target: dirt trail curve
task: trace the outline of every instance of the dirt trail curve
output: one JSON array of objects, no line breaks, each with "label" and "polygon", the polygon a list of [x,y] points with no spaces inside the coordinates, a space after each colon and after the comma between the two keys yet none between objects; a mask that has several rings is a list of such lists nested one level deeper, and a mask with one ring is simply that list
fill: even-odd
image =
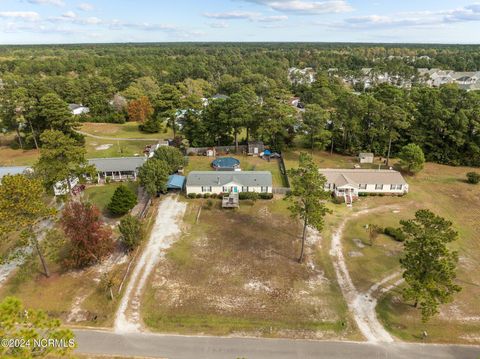
[{"label": "dirt trail curve", "polygon": [[373,212],[390,208],[395,209],[393,206],[384,206],[369,210],[364,210],[356,213],[342,221],[336,232],[333,233],[330,254],[332,257],[337,279],[347,303],[361,332],[369,342],[376,343],[380,342],[389,343],[395,340],[385,329],[378,320],[375,309],[377,304],[375,293],[385,293],[401,283],[401,279],[387,287],[381,287],[400,276],[398,272],[387,277],[374,285],[365,293],[358,292],[351,279],[343,253],[341,240],[344,229],[348,221],[354,218]]},{"label": "dirt trail curve", "polygon": [[164,256],[165,252],[179,236],[181,232],[180,224],[186,209],[186,204],[178,201],[178,196],[166,196],[160,203],[154,225],[147,243],[132,273],[115,317],[114,330],[118,333],[141,332],[140,307],[140,299],[148,277],[160,259]]},{"label": "dirt trail curve", "polygon": [[160,139],[150,138],[151,139],[143,138],[121,138],[107,137],[95,135],[82,131],[78,130],[74,131],[85,136],[97,139],[113,141],[147,141],[151,142],[160,141]]}]

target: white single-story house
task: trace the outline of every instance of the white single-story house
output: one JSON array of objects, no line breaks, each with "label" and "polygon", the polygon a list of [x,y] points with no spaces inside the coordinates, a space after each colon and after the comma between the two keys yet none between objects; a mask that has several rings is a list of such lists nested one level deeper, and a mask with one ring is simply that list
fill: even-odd
[{"label": "white single-story house", "polygon": [[89,165],[95,166],[97,173],[97,178],[99,182],[107,178],[113,181],[136,180],[139,168],[147,161],[147,157],[130,157],[108,158],[89,159],[88,161]]},{"label": "white single-story house", "polygon": [[186,182],[186,191],[187,195],[192,193],[195,194],[203,194],[207,193],[211,194],[251,192],[264,193],[272,193],[272,189],[273,185],[271,172],[265,171],[244,171],[240,172],[236,171],[193,171],[188,174]]},{"label": "white single-story house", "polygon": [[402,195],[408,193],[409,188],[407,183],[400,172],[392,170],[358,169],[320,169],[319,171],[326,179],[325,190],[332,191],[335,196],[345,197],[348,196],[355,198],[360,194],[381,194]]},{"label": "white single-story house", "polygon": [[76,116],[78,115],[87,114],[90,112],[90,109],[87,107],[80,104],[69,104],[68,107],[72,114]]},{"label": "white single-story house", "polygon": [[372,164],[374,161],[374,154],[372,153],[359,153],[359,162],[363,164],[363,163],[367,163]]}]

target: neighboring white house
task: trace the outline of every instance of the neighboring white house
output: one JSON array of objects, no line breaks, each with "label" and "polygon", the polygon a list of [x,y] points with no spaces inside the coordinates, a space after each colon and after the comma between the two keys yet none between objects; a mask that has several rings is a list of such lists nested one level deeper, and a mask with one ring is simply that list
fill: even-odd
[{"label": "neighboring white house", "polygon": [[293,67],[288,69],[288,77],[290,82],[294,84],[311,84],[315,81],[316,77],[316,73],[314,69],[310,67],[309,67],[302,69],[301,69]]},{"label": "neighboring white house", "polygon": [[240,172],[234,171],[193,171],[188,174],[186,182],[186,191],[187,195],[192,193],[195,194],[203,194],[207,193],[211,194],[230,193],[252,192],[263,193],[272,193],[272,176],[271,172],[265,171],[244,171]]},{"label": "neighboring white house", "polygon": [[372,153],[360,153],[359,156],[359,162],[362,164],[366,163],[371,164],[374,162],[374,154]]},{"label": "neighboring white house", "polygon": [[90,109],[87,107],[80,104],[69,104],[68,107],[72,114],[76,116],[78,115],[87,114],[90,112]]},{"label": "neighboring white house", "polygon": [[402,195],[408,193],[409,188],[407,183],[400,172],[392,170],[358,169],[320,169],[319,171],[327,180],[325,189],[333,192],[335,196],[345,197],[349,196],[352,198],[358,197],[359,194],[383,194]]},{"label": "neighboring white house", "polygon": [[147,157],[120,157],[118,158],[104,158],[88,159],[89,165],[95,166],[97,173],[97,179],[99,183],[108,178],[113,181],[136,180],[139,168],[147,161]]}]

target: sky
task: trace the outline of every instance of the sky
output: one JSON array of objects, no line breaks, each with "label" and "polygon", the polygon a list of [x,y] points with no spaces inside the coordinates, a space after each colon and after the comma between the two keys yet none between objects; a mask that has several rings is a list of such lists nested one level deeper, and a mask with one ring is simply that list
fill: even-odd
[{"label": "sky", "polygon": [[285,42],[332,42],[429,43],[480,43],[480,2],[459,0],[279,0],[130,0],[0,0],[0,44],[98,43],[117,42],[176,42],[180,41],[199,42],[257,42],[262,41]]}]

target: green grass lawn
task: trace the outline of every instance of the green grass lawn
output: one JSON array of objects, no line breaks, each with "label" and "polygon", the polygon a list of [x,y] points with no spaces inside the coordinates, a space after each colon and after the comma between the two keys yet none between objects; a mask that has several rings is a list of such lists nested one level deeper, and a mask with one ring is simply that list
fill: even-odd
[{"label": "green grass lawn", "polygon": [[86,142],[87,158],[98,158],[121,157],[144,156],[143,152],[146,145],[155,143],[155,141],[150,142],[142,141],[121,141],[101,140],[93,138],[86,137]]},{"label": "green grass lawn", "polygon": [[170,128],[165,128],[164,131],[157,133],[150,133],[142,132],[139,130],[137,122],[127,122],[123,124],[99,123],[90,123],[82,123],[80,130],[93,135],[112,138],[125,138],[132,139],[130,138],[143,139],[164,139],[173,138],[173,133]]},{"label": "green grass lawn", "polygon": [[[278,161],[274,159],[269,162],[258,157],[239,155],[228,155],[228,157],[232,157],[238,159],[240,162],[241,169],[245,171],[270,171],[272,174],[273,185],[276,187],[283,187],[287,185],[284,177],[281,173]],[[188,158],[189,162],[186,168],[186,174],[192,171],[212,171],[211,163],[215,158],[203,156],[189,156]]]},{"label": "green grass lawn", "polygon": [[138,186],[136,182],[125,182],[121,183],[113,183],[102,185],[96,185],[90,186],[85,190],[84,194],[84,198],[90,202],[97,206],[104,215],[108,215],[107,207],[116,189],[122,184],[128,186],[136,195]]},{"label": "green grass lawn", "polygon": [[[303,152],[310,154],[313,158],[314,162],[321,168],[354,168],[354,165],[360,165],[356,157],[346,156],[334,153],[330,154],[329,152],[316,150],[312,151],[308,149],[291,149],[283,152],[284,161],[287,169],[298,167],[298,164],[300,153]],[[361,168],[377,168],[384,163],[379,162],[378,158],[376,156],[374,164],[361,164]],[[396,161],[392,161],[393,164]]]}]

